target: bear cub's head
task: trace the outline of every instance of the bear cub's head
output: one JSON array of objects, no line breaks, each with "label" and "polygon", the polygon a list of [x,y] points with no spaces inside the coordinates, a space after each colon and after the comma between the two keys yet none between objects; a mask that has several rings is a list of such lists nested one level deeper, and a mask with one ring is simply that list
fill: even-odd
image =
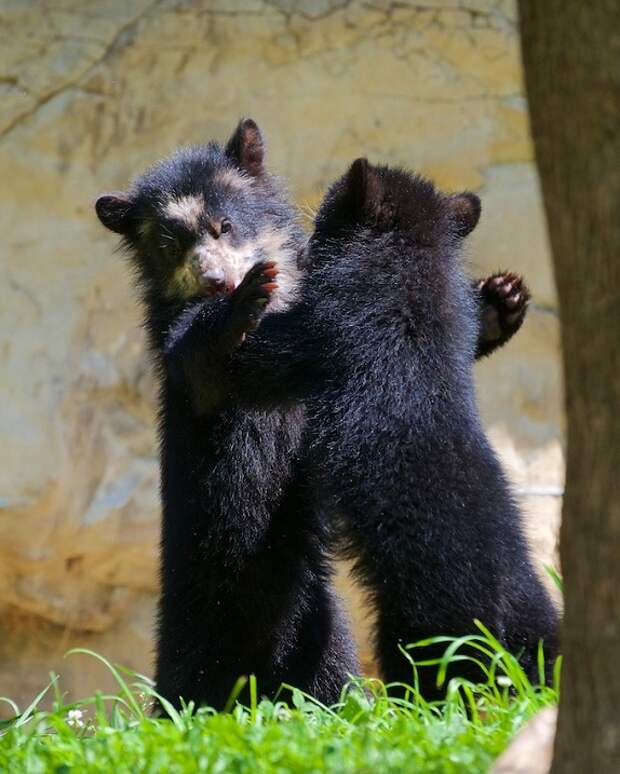
[{"label": "bear cub's head", "polygon": [[[304,264],[309,268],[328,261],[335,255],[342,256],[342,246],[366,243],[379,240],[386,250],[401,248],[402,253],[412,258],[429,252],[444,256],[475,228],[480,217],[481,207],[479,198],[469,191],[448,196],[437,190],[431,182],[420,176],[398,168],[371,165],[365,158],[358,158],[351,166],[345,175],[334,183],[323,200],[315,219],[315,228],[307,249]],[[381,257],[378,253],[375,259],[380,266]]]},{"label": "bear cub's head", "polygon": [[233,292],[250,268],[259,261],[272,260],[278,264],[278,289],[274,292],[270,310],[286,305],[298,281],[297,258],[302,236],[293,211],[274,180],[264,169],[264,144],[260,130],[252,119],[243,119],[224,148],[213,141],[207,145],[185,148],[155,165],[135,180],[128,192],[103,194],[96,202],[96,213],[105,227],[121,235],[136,267],[139,281],[149,299],[156,302],[182,303],[196,297],[214,297]]}]

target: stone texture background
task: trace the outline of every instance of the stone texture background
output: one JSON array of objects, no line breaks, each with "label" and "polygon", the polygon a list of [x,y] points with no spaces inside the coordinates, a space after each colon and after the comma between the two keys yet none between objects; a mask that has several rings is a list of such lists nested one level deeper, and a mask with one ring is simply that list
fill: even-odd
[{"label": "stone texture background", "polygon": [[[254,116],[267,134],[271,167],[289,179],[295,198],[303,207],[315,205],[324,186],[356,156],[414,166],[450,190],[473,188],[483,197],[484,217],[469,246],[473,273],[508,267],[526,273],[535,297],[525,328],[504,351],[478,367],[481,406],[489,432],[506,463],[528,513],[535,549],[546,562],[553,557],[563,481],[561,393],[556,301],[523,94],[515,6],[512,0],[427,0],[423,2],[264,0],[0,0],[0,200],[2,289],[0,345],[0,693],[24,702],[42,687],[51,668],[61,673],[63,688],[83,694],[110,683],[101,667],[85,656],[62,657],[70,646],[85,645],[129,666],[149,673],[156,570],[158,511],[154,424],[154,390],[129,277],[111,235],[100,228],[91,206],[98,192],[124,187],[132,175],[179,144],[226,137],[242,114]],[[342,569],[340,579],[351,601],[365,658],[368,620]]]}]

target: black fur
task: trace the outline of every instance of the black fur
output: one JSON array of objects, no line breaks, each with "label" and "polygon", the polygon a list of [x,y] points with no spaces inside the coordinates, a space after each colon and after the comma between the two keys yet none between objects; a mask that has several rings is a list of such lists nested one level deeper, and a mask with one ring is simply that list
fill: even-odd
[{"label": "black fur", "polygon": [[[461,268],[460,241],[476,225],[481,207],[473,194],[445,197],[428,181],[399,170],[373,166],[359,159],[344,177],[332,186],[318,213],[304,264],[308,267],[299,303],[289,313],[268,315],[233,358],[230,371],[232,387],[244,403],[271,406],[297,400],[307,400],[309,436],[308,458],[321,506],[338,512],[346,547],[377,610],[377,653],[385,679],[412,683],[411,669],[397,647],[431,636],[475,634],[474,618],[480,619],[517,655],[531,678],[537,678],[536,657],[539,640],[545,643],[548,674],[557,649],[557,613],[532,565],[518,512],[500,465],[484,434],[477,412],[472,372],[478,333],[478,315],[470,285]],[[429,700],[440,695],[433,669],[419,672],[421,691]],[[478,669],[462,661],[454,673],[479,679]]]},{"label": "black fur", "polygon": [[[223,294],[224,279],[206,277],[202,261],[228,238],[232,257],[246,254],[237,246],[260,244],[261,235],[284,234],[282,254],[294,262],[304,240],[293,211],[278,186],[262,167],[262,140],[255,123],[243,120],[224,151],[216,144],[183,150],[143,174],[127,194],[106,195],[97,201],[97,213],[105,226],[122,234],[138,276],[146,310],[146,324],[160,380],[160,440],[163,519],[161,542],[161,587],[156,667],[156,691],[179,707],[179,697],[222,709],[239,675],[256,674],[260,694],[273,696],[284,680],[330,704],[336,702],[347,678],[358,670],[352,641],[330,581],[323,523],[312,513],[299,453],[304,420],[303,407],[250,410],[241,408],[212,379],[261,313],[266,299],[277,295],[263,266],[252,269],[234,292]],[[254,246],[247,265],[273,257]],[[174,271],[189,267],[180,286]],[[188,222],[169,215],[180,210]]]}]

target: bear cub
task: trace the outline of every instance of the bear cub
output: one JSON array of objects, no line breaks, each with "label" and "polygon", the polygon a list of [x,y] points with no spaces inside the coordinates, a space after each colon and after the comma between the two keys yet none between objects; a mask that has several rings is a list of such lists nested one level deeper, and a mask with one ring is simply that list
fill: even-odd
[{"label": "bear cub", "polygon": [[284,311],[294,300],[300,275],[296,260],[305,240],[294,212],[276,180],[265,170],[263,140],[254,121],[243,119],[224,149],[215,143],[182,150],[140,175],[128,192],[102,195],[95,206],[102,224],[121,235],[136,275],[146,313],[146,326],[160,384],[159,410],[162,514],[161,549],[161,585],[156,663],[156,691],[178,708],[182,700],[223,708],[240,676],[255,674],[260,693],[273,697],[283,682],[291,683],[329,705],[336,702],[349,676],[358,672],[354,643],[331,583],[324,526],[310,509],[299,452],[304,422],[302,407],[255,410],[240,407],[215,377],[259,317]]},{"label": "bear cub", "polygon": [[[437,635],[458,636],[478,633],[473,620],[480,619],[521,662],[529,677],[536,681],[538,641],[544,642],[548,678],[557,650],[558,613],[532,565],[521,519],[500,464],[484,433],[477,410],[473,376],[474,357],[489,351],[483,339],[481,346],[476,300],[462,266],[461,244],[478,222],[481,204],[475,194],[444,195],[423,177],[359,160],[330,189],[320,207],[304,260],[306,271],[297,303],[286,313],[266,316],[233,357],[229,370],[231,389],[248,405],[275,406],[306,400],[308,433],[307,452],[319,509],[337,513],[343,542],[376,609],[376,652],[385,681],[412,684],[412,670],[399,647]],[[500,316],[498,342],[503,327],[522,316],[528,293],[517,278],[505,275],[482,282],[481,293],[512,299]],[[421,693],[429,700],[443,695],[434,669],[419,668],[417,678]],[[475,664],[462,660],[448,676],[482,677]],[[441,655],[442,648],[423,650],[421,659]]]}]

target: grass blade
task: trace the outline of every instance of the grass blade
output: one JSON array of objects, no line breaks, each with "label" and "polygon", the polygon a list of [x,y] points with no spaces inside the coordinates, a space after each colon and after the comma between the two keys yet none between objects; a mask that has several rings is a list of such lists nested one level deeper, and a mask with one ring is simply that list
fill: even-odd
[{"label": "grass blade", "polygon": [[67,656],[81,654],[90,656],[98,660],[106,666],[115,679],[133,712],[139,717],[144,717],[144,713],[132,692],[121,676],[119,670],[112,665],[107,659],[94,651],[84,648],[75,648],[68,651],[65,655]]}]

